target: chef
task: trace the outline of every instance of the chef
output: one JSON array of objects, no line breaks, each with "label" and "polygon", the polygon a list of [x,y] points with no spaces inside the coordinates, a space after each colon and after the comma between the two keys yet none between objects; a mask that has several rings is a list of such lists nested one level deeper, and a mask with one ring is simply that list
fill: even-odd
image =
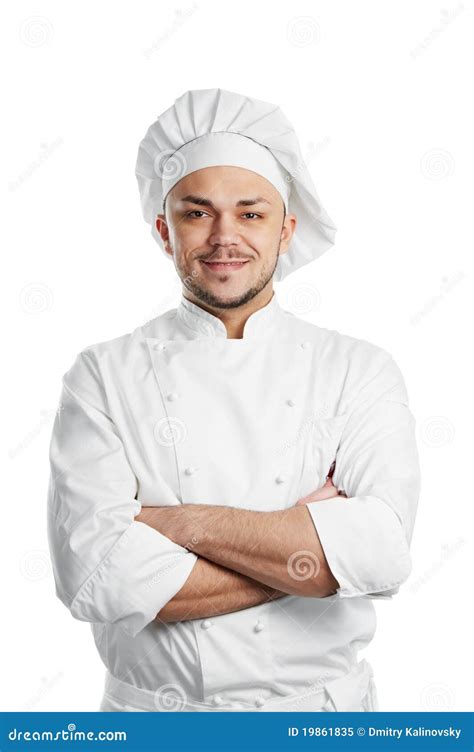
[{"label": "chef", "polygon": [[410,549],[421,480],[413,421],[403,377],[392,355],[377,345],[305,322],[282,308],[272,286],[333,246],[336,228],[320,202],[292,126],[279,107],[224,89],[188,90],[151,125],[139,147],[136,172],[144,217],[167,259],[172,262],[183,287],[179,305],[122,336],[84,348],[65,374],[50,444],[51,475],[48,496],[48,533],[57,594],[75,618],[89,623],[106,672],[101,711],[364,711],[379,710],[372,666],[357,653],[371,642],[376,626],[374,600],[391,600],[411,572]]}]

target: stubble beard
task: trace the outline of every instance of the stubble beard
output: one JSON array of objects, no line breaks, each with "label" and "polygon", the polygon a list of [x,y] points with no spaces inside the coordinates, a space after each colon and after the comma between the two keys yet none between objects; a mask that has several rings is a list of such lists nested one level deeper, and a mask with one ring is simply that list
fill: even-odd
[{"label": "stubble beard", "polygon": [[266,267],[261,271],[257,280],[247,291],[237,297],[229,301],[223,300],[199,284],[197,280],[199,276],[198,274],[186,274],[186,270],[182,269],[179,264],[175,262],[175,267],[183,285],[201,302],[214,308],[227,309],[237,308],[249,302],[261,292],[273,277],[278,262],[279,256],[278,251],[277,252],[270,270]]}]

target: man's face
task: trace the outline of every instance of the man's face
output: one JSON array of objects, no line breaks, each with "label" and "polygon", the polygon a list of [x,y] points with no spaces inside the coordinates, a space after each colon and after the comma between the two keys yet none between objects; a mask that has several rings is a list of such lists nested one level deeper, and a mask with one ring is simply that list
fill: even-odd
[{"label": "man's face", "polygon": [[200,301],[216,308],[235,308],[251,300],[271,283],[279,255],[287,251],[296,223],[295,215],[284,215],[284,205],[280,194],[265,178],[249,170],[227,166],[215,166],[198,170],[182,178],[167,195],[164,214],[158,215],[156,226],[163,240],[165,249],[173,258],[176,269],[184,286]]}]

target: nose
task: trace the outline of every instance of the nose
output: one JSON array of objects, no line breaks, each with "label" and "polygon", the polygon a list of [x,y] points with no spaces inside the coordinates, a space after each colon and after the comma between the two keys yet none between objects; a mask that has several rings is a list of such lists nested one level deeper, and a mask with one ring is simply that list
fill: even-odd
[{"label": "nose", "polygon": [[233,217],[222,215],[216,217],[212,225],[212,230],[209,239],[210,244],[214,246],[221,246],[225,247],[231,245],[237,245],[241,242],[241,237]]}]

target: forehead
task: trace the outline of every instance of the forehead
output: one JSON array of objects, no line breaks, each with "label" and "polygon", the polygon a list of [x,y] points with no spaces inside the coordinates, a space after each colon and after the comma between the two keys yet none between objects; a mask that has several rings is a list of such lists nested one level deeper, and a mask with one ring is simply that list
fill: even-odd
[{"label": "forehead", "polygon": [[260,196],[266,199],[272,205],[281,202],[280,194],[272,184],[261,175],[245,168],[223,165],[219,165],[200,169],[188,174],[179,181],[168,194],[168,198],[176,202],[189,193],[198,194],[210,199],[216,204],[220,202],[224,203],[231,202],[235,205],[236,201],[254,196]]}]

